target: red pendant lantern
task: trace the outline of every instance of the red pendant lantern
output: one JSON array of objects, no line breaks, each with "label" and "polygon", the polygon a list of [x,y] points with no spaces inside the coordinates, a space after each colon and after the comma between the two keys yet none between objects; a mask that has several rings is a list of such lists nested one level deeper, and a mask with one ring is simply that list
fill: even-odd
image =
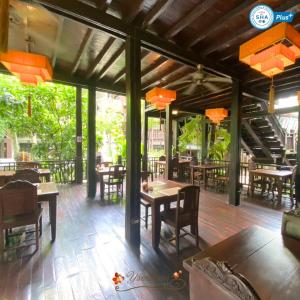
[{"label": "red pendant lantern", "polygon": [[220,124],[221,121],[228,116],[228,110],[223,108],[218,108],[214,109],[207,109],[205,110],[205,114],[213,123]]},{"label": "red pendant lantern", "polygon": [[152,104],[156,109],[161,110],[165,109],[166,107],[170,105],[172,101],[176,100],[176,91],[156,87],[146,93],[146,101]]},{"label": "red pendant lantern", "polygon": [[29,53],[25,52],[15,51],[8,51],[8,52],[0,54],[0,62],[13,74],[19,78],[22,83],[35,86],[39,83],[47,81],[52,80],[53,73],[52,68],[47,57],[46,56]]}]

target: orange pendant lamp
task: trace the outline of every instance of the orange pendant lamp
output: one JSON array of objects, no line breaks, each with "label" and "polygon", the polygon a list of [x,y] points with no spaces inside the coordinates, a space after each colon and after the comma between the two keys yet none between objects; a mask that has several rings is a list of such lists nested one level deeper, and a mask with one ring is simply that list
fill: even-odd
[{"label": "orange pendant lamp", "polygon": [[172,101],[176,100],[176,91],[156,87],[146,93],[146,101],[154,106],[156,109],[161,110],[165,109],[166,107],[170,105]]},{"label": "orange pendant lamp", "polygon": [[291,25],[287,23],[279,23],[279,24],[253,38],[240,46],[239,56],[239,60],[247,64],[252,68],[260,72],[267,77],[271,77],[284,71],[285,67],[289,66],[295,63],[296,59],[300,57],[300,33]]},{"label": "orange pendant lamp", "polygon": [[13,74],[19,78],[22,83],[29,85],[35,86],[39,83],[47,81],[52,80],[53,73],[52,68],[47,57],[42,55],[18,51],[8,51],[8,52],[0,54],[0,62]]},{"label": "orange pendant lamp", "polygon": [[213,123],[220,124],[221,121],[228,116],[228,110],[223,108],[218,108],[214,109],[207,109],[205,110],[205,114]]}]

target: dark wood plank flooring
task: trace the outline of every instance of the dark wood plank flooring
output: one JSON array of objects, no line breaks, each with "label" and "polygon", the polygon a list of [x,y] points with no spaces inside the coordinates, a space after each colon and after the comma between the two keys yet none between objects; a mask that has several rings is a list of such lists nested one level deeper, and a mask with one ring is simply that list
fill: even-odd
[{"label": "dark wood plank flooring", "polygon": [[[159,253],[154,252],[151,246],[151,225],[146,231],[142,222],[142,243],[140,251],[131,248],[127,243],[124,237],[124,201],[102,203],[98,200],[90,201],[86,200],[86,185],[61,185],[59,189],[57,236],[55,243],[50,244],[50,229],[47,210],[45,206],[43,233],[40,250],[32,256],[19,253],[20,258],[12,256],[11,261],[7,261],[0,264],[0,299],[12,300],[17,299],[110,299],[188,299],[188,287],[178,291],[163,289],[144,288],[134,289],[127,292],[116,292],[112,283],[112,278],[115,272],[126,274],[131,271],[155,278],[169,276],[175,271],[182,268],[182,260],[200,251],[194,247],[194,241],[188,238],[181,239],[181,254],[179,260],[176,256],[174,247],[169,242],[162,240]],[[244,196],[240,208],[227,205],[227,195],[206,191],[201,191],[199,217],[199,231],[202,249],[218,242],[251,225],[256,224],[274,231],[280,230],[282,212],[284,208],[276,209],[270,200],[248,199]],[[164,227],[162,235],[170,237],[170,228]],[[284,205],[289,206],[289,201],[285,200]],[[183,275],[188,285],[187,274]]]}]

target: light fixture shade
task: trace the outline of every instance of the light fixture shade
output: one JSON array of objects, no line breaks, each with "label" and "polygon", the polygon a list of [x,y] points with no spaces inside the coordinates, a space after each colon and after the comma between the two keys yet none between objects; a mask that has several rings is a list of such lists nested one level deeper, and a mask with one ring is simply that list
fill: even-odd
[{"label": "light fixture shade", "polygon": [[300,33],[291,25],[287,23],[279,23],[279,24],[253,38],[240,46],[239,56],[239,60],[249,65],[266,76],[271,77],[279,73],[283,72],[285,67],[289,66],[295,63],[296,59],[300,57]]},{"label": "light fixture shade", "polygon": [[53,73],[52,68],[47,57],[46,56],[29,53],[25,52],[17,51],[8,51],[8,52],[0,54],[0,60],[3,65],[13,74],[17,76],[23,83],[27,84],[36,85],[40,82],[43,82],[47,80],[52,80]]},{"label": "light fixture shade", "polygon": [[218,108],[214,109],[206,109],[205,111],[205,115],[214,123],[219,124],[222,120],[228,116],[228,110],[224,108]]},{"label": "light fixture shade", "polygon": [[152,104],[156,109],[161,110],[165,109],[168,105],[170,105],[172,101],[176,100],[176,91],[156,87],[146,93],[146,101]]}]

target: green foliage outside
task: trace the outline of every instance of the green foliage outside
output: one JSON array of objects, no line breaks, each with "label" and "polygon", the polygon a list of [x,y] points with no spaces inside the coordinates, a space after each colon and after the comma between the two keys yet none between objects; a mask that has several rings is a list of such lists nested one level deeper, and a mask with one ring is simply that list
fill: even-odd
[{"label": "green foliage outside", "polygon": [[204,118],[200,115],[195,116],[197,117],[192,117],[188,119],[187,119],[185,124],[181,129],[181,134],[179,137],[179,150],[180,152],[184,152],[192,145],[198,147],[196,148],[201,148],[202,127],[201,126],[202,118]]},{"label": "green foliage outside", "polygon": [[214,159],[215,160],[224,160],[229,150],[230,140],[230,135],[227,130],[219,126],[216,127],[215,136],[215,140],[214,144],[210,145],[208,152],[210,158]]},{"label": "green foliage outside", "polygon": [[[31,149],[34,160],[62,160],[73,159],[75,156],[75,138],[76,112],[75,89],[74,87],[50,83],[42,84],[36,87],[25,86],[19,83],[15,77],[11,76],[0,75],[0,143],[3,136],[7,135],[16,139],[20,137],[31,137],[36,136],[37,143],[33,144]],[[84,93],[83,102],[83,153],[86,153],[86,148],[87,100],[86,93]],[[30,118],[27,113],[28,96],[31,96],[32,102],[32,115]]]},{"label": "green foliage outside", "polygon": [[[185,124],[181,129],[182,133],[179,137],[179,150],[182,154],[187,151],[191,145],[201,150],[202,128],[201,124],[203,116],[199,115],[195,117],[188,118]],[[230,140],[230,135],[227,130],[220,126],[216,126],[215,135],[215,140],[213,144],[211,142],[211,129],[209,132],[208,141],[209,145],[208,154],[211,159],[219,160],[223,160],[227,154],[229,150]]]}]

